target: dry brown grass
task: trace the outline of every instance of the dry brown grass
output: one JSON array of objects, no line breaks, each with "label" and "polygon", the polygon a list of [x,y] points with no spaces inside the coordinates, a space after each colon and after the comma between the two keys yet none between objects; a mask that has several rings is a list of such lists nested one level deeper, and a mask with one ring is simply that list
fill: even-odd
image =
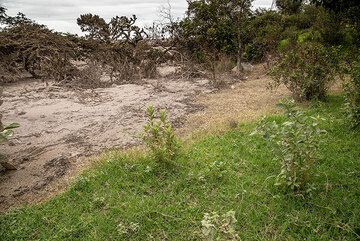
[{"label": "dry brown grass", "polygon": [[265,73],[265,69],[262,64],[255,67],[253,72],[248,76],[247,80],[236,83],[229,88],[216,93],[201,95],[196,98],[196,103],[206,107],[203,111],[194,113],[188,117],[184,125],[184,127],[179,130],[179,134],[183,136],[187,136],[191,135],[191,139],[198,135],[202,136],[202,133],[220,133],[229,128],[229,123],[242,121],[245,122],[257,119],[266,114],[277,112],[276,105],[280,99],[290,96],[290,92],[283,86],[282,86],[275,90],[269,90],[267,87],[271,80]]}]

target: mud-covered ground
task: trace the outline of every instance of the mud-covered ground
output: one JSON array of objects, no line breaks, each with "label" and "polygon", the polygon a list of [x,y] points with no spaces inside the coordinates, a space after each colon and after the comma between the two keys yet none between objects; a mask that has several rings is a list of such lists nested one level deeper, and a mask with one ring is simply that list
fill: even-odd
[{"label": "mud-covered ground", "polygon": [[2,111],[4,123],[18,122],[21,126],[8,144],[1,146],[0,152],[9,155],[9,162],[17,167],[17,171],[0,171],[0,211],[19,204],[41,200],[62,187],[72,175],[89,163],[88,157],[110,148],[122,148],[138,144],[141,131],[146,120],[145,111],[148,104],[160,109],[165,109],[170,113],[175,126],[180,125],[187,115],[203,108],[192,101],[195,96],[201,93],[208,93],[213,91],[206,79],[198,79],[193,81],[159,79],[155,80],[148,80],[140,85],[130,84],[90,90],[71,90],[59,87],[50,82],[46,83],[39,81],[29,81],[4,87]]}]

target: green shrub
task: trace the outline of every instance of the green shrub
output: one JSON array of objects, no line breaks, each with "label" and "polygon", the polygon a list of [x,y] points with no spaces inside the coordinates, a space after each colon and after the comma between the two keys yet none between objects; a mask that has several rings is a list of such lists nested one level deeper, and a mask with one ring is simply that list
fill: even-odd
[{"label": "green shrub", "polygon": [[285,110],[286,121],[281,123],[275,121],[269,122],[265,119],[262,120],[253,134],[260,133],[270,146],[274,155],[277,160],[281,161],[281,170],[279,176],[278,174],[276,185],[284,187],[287,190],[291,190],[297,193],[309,193],[313,188],[311,181],[318,147],[320,138],[319,137],[325,132],[319,128],[319,117],[312,117],[307,115],[303,112],[295,108],[294,100],[277,105]]},{"label": "green shrub", "polygon": [[280,41],[277,47],[278,51],[282,52],[284,51],[289,47],[290,43],[290,39],[286,38],[288,39],[284,39]]},{"label": "green shrub", "polygon": [[360,126],[360,60],[355,64],[355,68],[353,69],[352,78],[350,82],[345,86],[346,96],[346,107],[347,119],[351,121],[351,127],[354,128],[359,128]]},{"label": "green shrub", "polygon": [[169,121],[165,111],[160,111],[160,117],[157,121],[155,115],[155,110],[153,106],[149,106],[147,109],[147,123],[144,127],[143,141],[150,150],[152,154],[154,159],[160,163],[168,163],[174,160],[179,152],[180,146],[179,142],[176,137],[174,132],[170,121]]},{"label": "green shrub", "polygon": [[300,100],[323,99],[326,95],[327,90],[330,84],[334,82],[335,78],[339,72],[338,70],[337,51],[332,48],[325,48],[321,43],[305,42],[304,43],[298,44],[293,48],[287,52],[283,54],[279,62],[274,66],[270,72],[270,75],[274,81],[274,86],[276,87],[283,84],[292,92],[295,98]]}]

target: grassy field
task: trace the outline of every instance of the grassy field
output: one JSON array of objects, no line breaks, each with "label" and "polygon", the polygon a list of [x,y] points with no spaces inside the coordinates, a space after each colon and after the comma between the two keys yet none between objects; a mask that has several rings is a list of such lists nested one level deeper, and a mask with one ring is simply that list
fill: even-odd
[{"label": "grassy field", "polygon": [[[320,153],[321,157],[315,167],[313,179],[317,187],[312,196],[304,198],[282,193],[274,186],[275,178],[279,171],[279,163],[274,160],[265,142],[259,137],[250,135],[256,123],[242,124],[237,128],[219,136],[210,135],[186,148],[178,159],[176,167],[157,167],[155,162],[141,153],[108,153],[97,167],[82,174],[66,192],[43,204],[16,209],[0,216],[0,240],[189,240],[202,240],[201,231],[201,221],[205,213],[215,211],[220,214],[235,210],[237,221],[235,228],[240,238],[244,240],[356,240],[360,238],[360,133],[348,129],[341,119],[342,96],[331,97],[326,103],[312,103],[308,111],[326,119],[322,125],[328,132],[321,145]],[[276,116],[270,118],[282,119]]]}]

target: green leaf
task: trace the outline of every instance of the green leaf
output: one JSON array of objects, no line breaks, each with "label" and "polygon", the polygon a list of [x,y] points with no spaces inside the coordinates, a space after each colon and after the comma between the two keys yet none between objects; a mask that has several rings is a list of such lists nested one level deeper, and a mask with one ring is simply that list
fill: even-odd
[{"label": "green leaf", "polygon": [[20,124],[16,123],[12,123],[4,127],[4,130],[8,130],[15,129],[20,127]]}]

